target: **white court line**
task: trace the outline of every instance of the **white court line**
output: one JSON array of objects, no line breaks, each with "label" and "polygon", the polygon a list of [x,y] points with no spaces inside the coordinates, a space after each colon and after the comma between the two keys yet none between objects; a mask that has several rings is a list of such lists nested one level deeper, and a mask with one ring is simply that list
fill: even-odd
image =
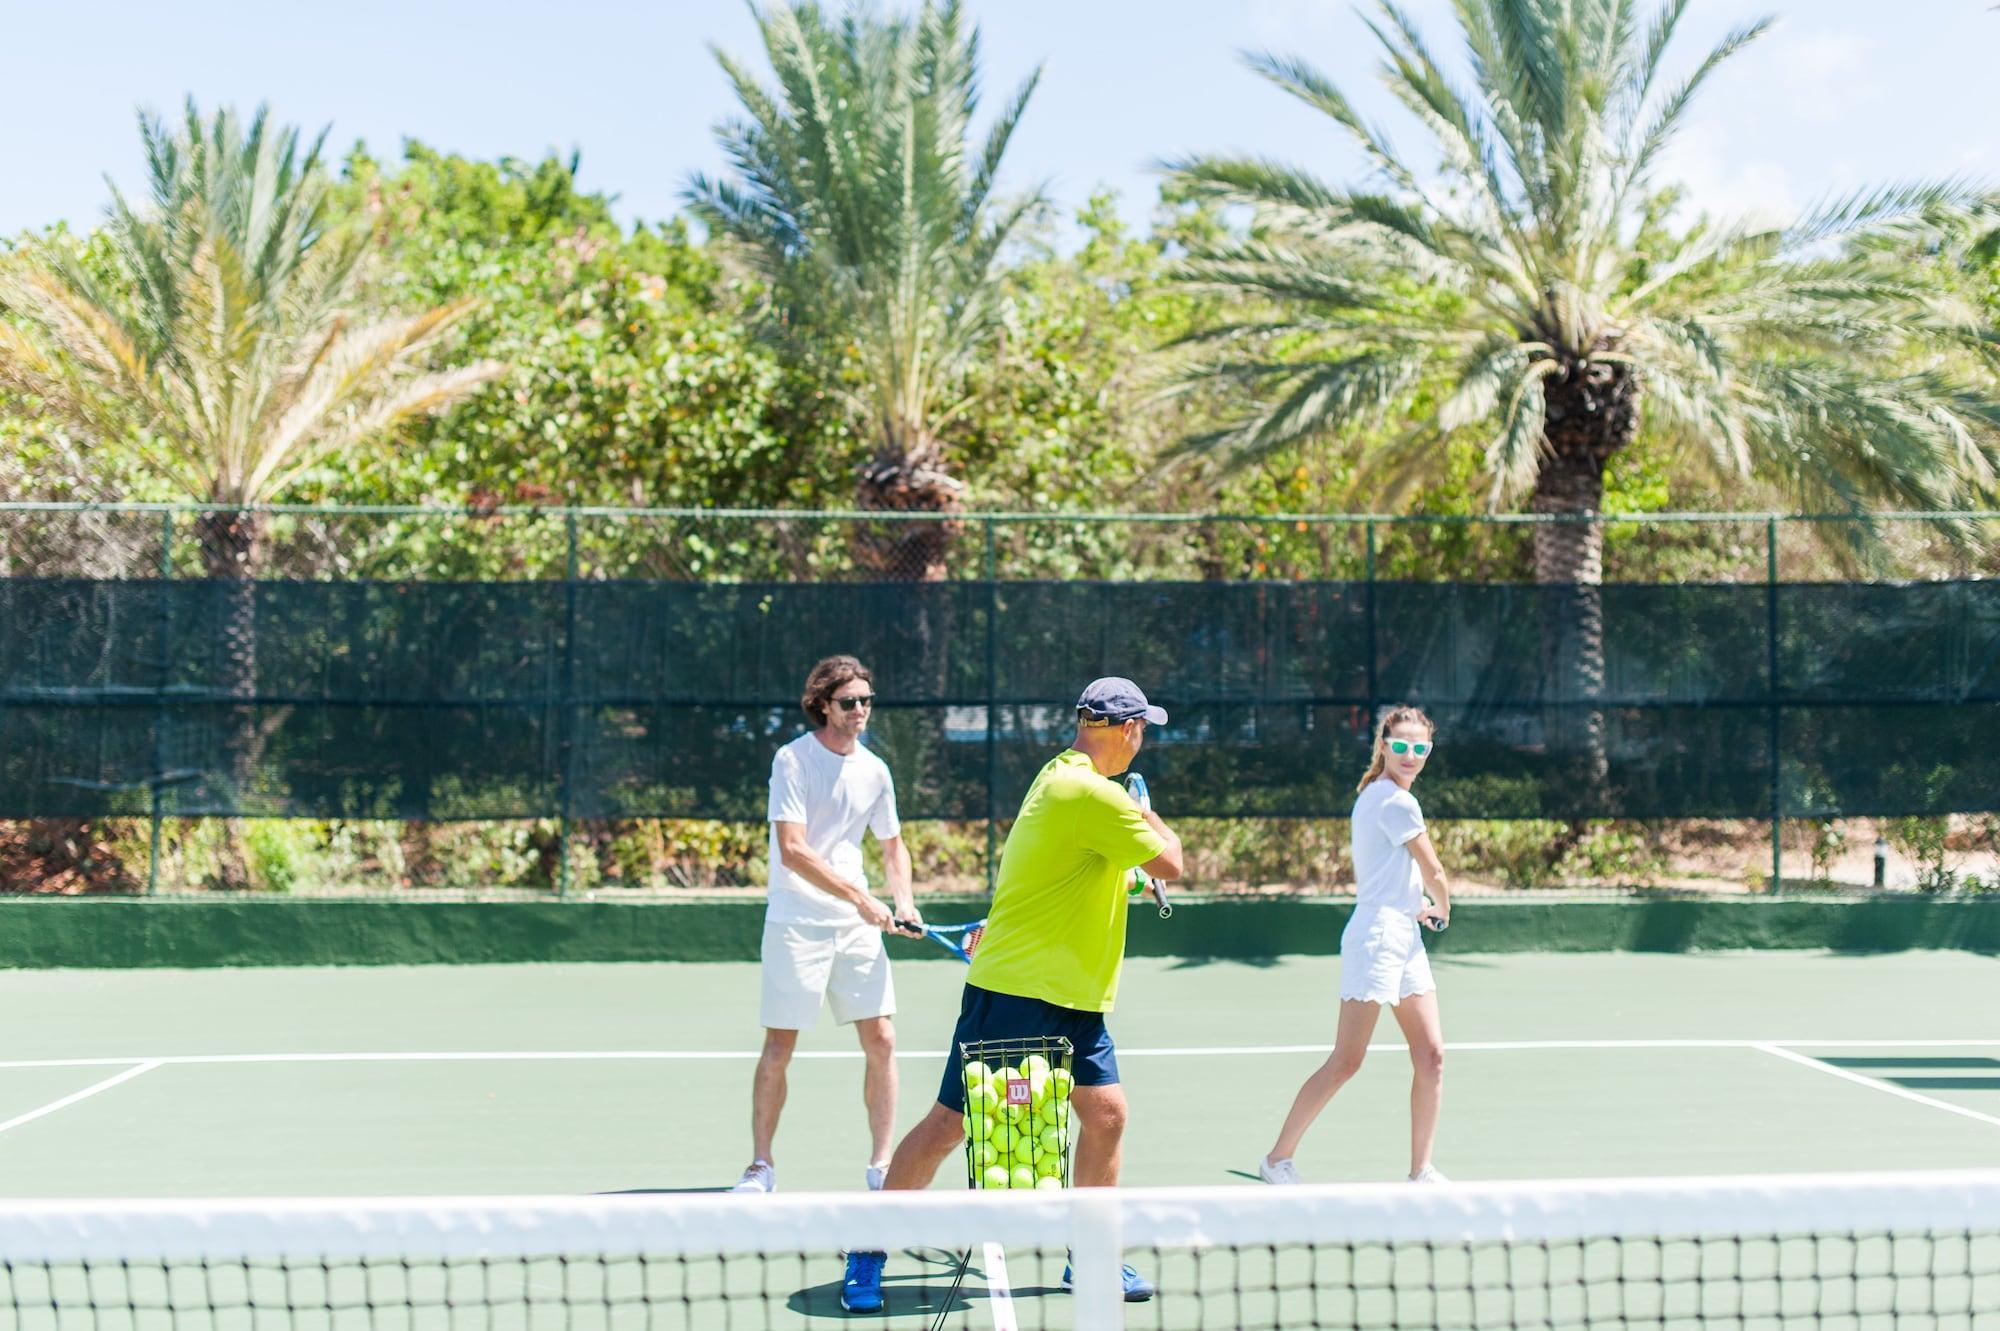
[{"label": "white court line", "polygon": [[135,1078],[160,1066],[160,1061],[152,1060],[139,1063],[118,1074],[50,1103],[0,1123],[0,1134],[60,1110],[103,1091]]},{"label": "white court line", "polygon": [[1764,1052],[1832,1076],[1929,1107],[1996,1126],[2000,1126],[2000,1118],[1918,1093],[1882,1080],[1865,1076],[1773,1044],[1762,1044],[1757,1047]]},{"label": "white court line", "polygon": [[[0,1061],[0,1071],[68,1067],[122,1067],[137,1063],[179,1066],[245,1064],[560,1061],[755,1061],[758,1050],[607,1050],[497,1051],[375,1051],[141,1055]],[[1574,1050],[1635,1051],[1690,1049],[1850,1048],[1861,1049],[2000,1048],[2000,1034],[1990,1039],[1628,1039],[1487,1041],[1446,1042],[1447,1052],[1526,1052]],[[1330,1053],[1331,1043],[1273,1045],[1118,1048],[1119,1058],[1180,1057],[1249,1057]],[[795,1052],[795,1060],[854,1060],[863,1057],[858,1049]],[[900,1059],[934,1060],[945,1058],[944,1050],[898,1050]],[[1408,1047],[1401,1043],[1373,1043],[1369,1052],[1402,1052]]]},{"label": "white court line", "polygon": [[983,1246],[988,1300],[995,1331],[1018,1331],[1018,1325],[1005,1258],[1003,1245],[988,1241]]}]

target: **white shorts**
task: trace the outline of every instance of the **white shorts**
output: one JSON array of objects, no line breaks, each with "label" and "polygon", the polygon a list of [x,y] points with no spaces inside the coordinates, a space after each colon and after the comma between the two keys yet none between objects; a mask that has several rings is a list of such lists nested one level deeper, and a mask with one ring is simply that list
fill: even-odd
[{"label": "white shorts", "polygon": [[766,920],[762,944],[761,1025],[768,1029],[803,1030],[815,1026],[823,998],[829,1001],[837,1025],[894,1014],[896,1001],[882,932],[865,924],[813,925]]},{"label": "white shorts", "polygon": [[1357,908],[1343,931],[1341,943],[1341,999],[1394,1005],[1407,998],[1437,989],[1421,936],[1421,927],[1412,915],[1393,909],[1373,907],[1364,910]]}]

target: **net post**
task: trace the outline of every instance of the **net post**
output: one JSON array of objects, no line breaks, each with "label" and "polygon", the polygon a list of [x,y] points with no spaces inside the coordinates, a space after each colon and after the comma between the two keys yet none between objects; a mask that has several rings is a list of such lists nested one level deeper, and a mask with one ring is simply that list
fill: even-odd
[{"label": "net post", "polygon": [[1072,1193],[1071,1224],[1071,1258],[1075,1324],[1079,1331],[1115,1331],[1123,1326],[1122,1249],[1122,1216],[1118,1191],[1114,1188],[1077,1188]]},{"label": "net post", "polygon": [[1782,795],[1779,691],[1778,610],[1778,518],[1775,513],[1766,516],[1767,562],[1767,686],[1769,697],[1769,718],[1768,722],[1770,774],[1771,868],[1770,892],[1774,895],[1782,892]]},{"label": "net post", "polygon": [[[157,895],[162,821],[162,784],[165,778],[166,761],[165,734],[170,721],[170,714],[162,704],[156,711],[149,799],[150,823],[146,896]],[[163,588],[160,598],[160,663],[157,678],[163,704],[168,686],[168,674],[172,660],[173,609],[170,591]],[[159,577],[163,583],[172,580],[173,510],[167,509],[160,513]]]}]

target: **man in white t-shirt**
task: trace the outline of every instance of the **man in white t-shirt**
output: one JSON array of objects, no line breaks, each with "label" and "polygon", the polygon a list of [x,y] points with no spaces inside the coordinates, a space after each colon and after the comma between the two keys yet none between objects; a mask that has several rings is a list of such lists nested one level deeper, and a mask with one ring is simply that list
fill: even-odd
[{"label": "man in white t-shirt", "polygon": [[[911,862],[900,833],[893,780],[886,764],[859,742],[873,711],[872,673],[852,656],[833,656],[819,662],[809,675],[800,704],[816,729],[782,747],[774,757],[770,785],[770,888],[762,948],[761,1022],[766,1034],[753,1085],[753,1159],[733,1191],[770,1192],[776,1188],[772,1143],[787,1091],[786,1074],[800,1031],[815,1024],[823,1001],[830,1004],[837,1024],[854,1024],[865,1057],[864,1096],[872,1142],[866,1178],[868,1188],[879,1190],[892,1145],[897,1085],[894,1058],[894,992],[883,937],[901,919],[922,927],[912,896]],[[894,910],[870,893],[863,862],[862,837],[868,831],[880,841]]]}]

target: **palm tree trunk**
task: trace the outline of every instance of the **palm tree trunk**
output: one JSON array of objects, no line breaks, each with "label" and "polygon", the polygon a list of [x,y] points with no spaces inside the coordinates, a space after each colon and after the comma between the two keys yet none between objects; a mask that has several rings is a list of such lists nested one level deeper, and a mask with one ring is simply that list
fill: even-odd
[{"label": "palm tree trunk", "polygon": [[[858,507],[863,511],[950,514],[963,513],[965,486],[943,469],[940,442],[929,440],[907,453],[889,447],[861,472],[857,486]],[[884,523],[857,531],[853,547],[860,568],[879,580],[937,582],[949,578],[948,555],[963,525],[953,520]]]},{"label": "palm tree trunk", "polygon": [[1604,712],[1593,704],[1603,696],[1606,675],[1602,591],[1604,530],[1600,522],[1606,466],[1614,453],[1631,442],[1637,431],[1637,385],[1624,364],[1583,362],[1547,382],[1546,438],[1550,453],[1538,475],[1530,507],[1535,514],[1565,519],[1535,526],[1533,551],[1537,584],[1543,588],[1542,632],[1544,698],[1583,704],[1577,736],[1583,778],[1600,800],[1608,795],[1609,762]]},{"label": "palm tree trunk", "polygon": [[[257,662],[256,571],[263,516],[244,509],[218,509],[203,515],[197,525],[206,575],[218,585],[223,603],[219,691],[234,701],[227,713],[226,740],[232,808],[241,808],[254,787],[265,735],[250,701],[256,697]],[[249,867],[243,850],[242,819],[224,818],[218,870],[219,885],[229,888],[250,887]]]}]

